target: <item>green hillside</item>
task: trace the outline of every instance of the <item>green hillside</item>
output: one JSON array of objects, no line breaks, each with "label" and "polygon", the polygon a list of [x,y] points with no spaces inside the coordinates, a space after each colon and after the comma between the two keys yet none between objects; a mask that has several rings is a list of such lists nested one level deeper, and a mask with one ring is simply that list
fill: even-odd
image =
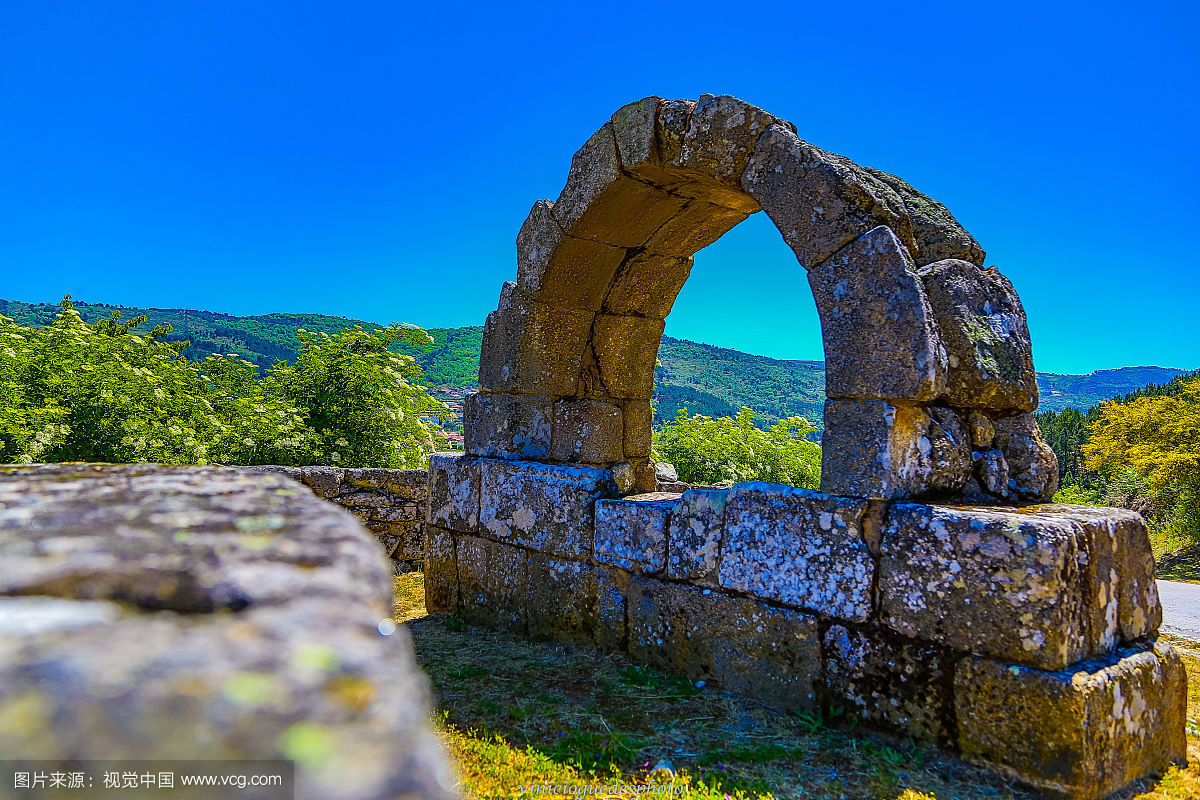
[{"label": "green hillside", "polygon": [[[788,415],[800,415],[821,426],[824,389],[824,362],[780,360],[664,336],[656,372],[658,421],[674,417],[680,407],[711,416],[731,415],[744,405],[755,409],[767,424]],[[265,369],[279,359],[290,360],[296,356],[298,328],[331,333],[352,325],[372,326],[378,323],[317,314],[274,314],[239,316],[184,309],[146,309],[77,302],[75,307],[89,323],[120,309],[126,318],[143,314],[149,318],[146,328],[167,323],[175,328],[169,338],[193,342],[186,354],[197,360],[212,352],[236,353]],[[1166,383],[1185,371],[1151,366],[1103,370],[1084,375],[1038,374],[1043,411],[1061,411],[1068,408],[1087,409],[1102,400],[1126,394],[1147,385]],[[435,342],[427,349],[411,351],[423,367],[429,385],[470,386],[476,384],[482,326],[458,328],[428,329]],[[50,323],[58,308],[54,305],[0,300],[0,313],[28,326]]]}]

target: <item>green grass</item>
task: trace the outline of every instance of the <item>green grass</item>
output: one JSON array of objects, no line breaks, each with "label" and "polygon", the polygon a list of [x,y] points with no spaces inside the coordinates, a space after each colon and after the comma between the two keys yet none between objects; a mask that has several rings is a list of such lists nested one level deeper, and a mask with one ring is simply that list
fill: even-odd
[{"label": "green grass", "polygon": [[[420,575],[397,577],[397,618],[407,622],[420,661],[437,694],[436,728],[458,763],[464,795],[480,799],[517,797],[523,784],[645,784],[672,780],[685,787],[688,799],[763,798],[927,800],[1010,800],[1032,797],[1009,782],[946,757],[931,747],[858,735],[816,716],[784,714],[749,700],[630,662],[623,656],[534,641],[424,612]],[[1200,654],[1183,642],[1189,675],[1189,749],[1193,764],[1121,796],[1120,800],[1160,800],[1200,796]],[[668,761],[674,774],[654,769]]]}]

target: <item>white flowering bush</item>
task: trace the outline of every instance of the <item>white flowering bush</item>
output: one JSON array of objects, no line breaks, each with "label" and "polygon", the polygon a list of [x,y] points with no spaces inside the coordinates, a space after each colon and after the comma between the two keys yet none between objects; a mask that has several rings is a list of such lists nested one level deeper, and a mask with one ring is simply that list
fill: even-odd
[{"label": "white flowering bush", "polygon": [[420,344],[429,336],[413,326],[391,326],[380,330],[350,329],[335,335],[301,333],[302,349],[297,365],[279,362],[264,375],[237,354],[214,355],[197,364],[179,354],[186,344],[162,341],[169,329],[158,328],[143,336],[132,332],[145,318],[121,321],[119,313],[92,326],[82,320],[67,297],[54,323],[40,328],[20,326],[0,315],[0,462],[71,461],[372,466],[424,467],[438,432],[420,418],[420,413],[444,408],[417,384],[421,370],[411,357],[388,349],[397,342]]}]

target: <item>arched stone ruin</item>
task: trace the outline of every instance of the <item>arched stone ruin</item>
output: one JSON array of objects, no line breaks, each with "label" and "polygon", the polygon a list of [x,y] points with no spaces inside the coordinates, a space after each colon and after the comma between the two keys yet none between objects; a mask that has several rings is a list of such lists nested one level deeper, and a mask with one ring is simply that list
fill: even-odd
[{"label": "arched stone ruin", "polygon": [[[1057,487],[1057,466],[1031,415],[1039,400],[1024,312],[1009,280],[984,264],[984,251],[945,208],[900,180],[801,141],[794,126],[735,98],[704,96],[699,102],[648,98],[621,108],[575,154],[563,193],[534,205],[517,238],[518,271],[485,325],[478,394],[465,406],[466,453],[433,457],[426,536],[426,605],[480,623],[607,648],[795,710],[843,708],[867,727],[925,740],[1028,783],[1074,796],[1100,797],[1184,756],[1185,677],[1177,654],[1154,638],[1161,617],[1147,532],[1139,515],[1117,510],[1045,505]],[[821,492],[753,482],[725,491],[658,493],[650,451],[652,374],[665,319],[698,251],[759,209],[768,213],[807,272],[822,323],[828,373]]]}]

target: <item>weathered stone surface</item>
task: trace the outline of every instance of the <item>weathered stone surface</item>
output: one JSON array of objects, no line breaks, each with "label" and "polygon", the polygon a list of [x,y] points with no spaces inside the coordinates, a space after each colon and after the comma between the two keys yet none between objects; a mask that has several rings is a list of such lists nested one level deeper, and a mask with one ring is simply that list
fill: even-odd
[{"label": "weathered stone surface", "polygon": [[480,386],[490,392],[509,392],[536,395],[572,396],[577,388],[582,360],[594,316],[593,312],[553,306],[530,300],[510,282],[505,284],[497,310],[491,313],[485,322],[480,361]]},{"label": "weathered stone surface", "polygon": [[929,490],[954,491],[961,490],[972,473],[972,451],[970,433],[959,412],[945,407],[931,406],[926,409],[931,421],[927,434],[930,444],[928,455],[922,450],[927,466],[926,484]]},{"label": "weathered stone surface", "polygon": [[424,562],[424,584],[426,608],[431,613],[457,613],[459,605],[458,580],[455,540],[451,532],[432,525],[425,525]]},{"label": "weathered stone surface", "polygon": [[618,268],[626,257],[626,249],[617,246],[569,235],[554,217],[554,203],[544,200],[534,205],[517,238],[517,285],[522,293],[530,299],[551,306],[594,312],[599,308],[607,288]]},{"label": "weathered stone surface", "polygon": [[619,500],[597,500],[595,506],[595,557],[598,562],[617,566],[634,572],[651,573],[661,572],[666,567],[667,549],[667,533],[670,514],[675,505],[674,500],[648,499],[644,496],[633,495]]},{"label": "weathered stone surface", "polygon": [[877,227],[846,246],[807,273],[821,319],[826,362],[826,395],[831,398],[862,398],[932,400],[945,392],[947,359],[920,279],[914,273],[910,255],[890,228]]},{"label": "weathered stone surface", "polygon": [[979,410],[973,409],[968,412],[968,425],[971,436],[972,445],[981,448],[989,447],[992,443],[995,432],[994,425],[989,417]]},{"label": "weathered stone surface", "polygon": [[616,316],[600,314],[595,317],[591,343],[599,371],[599,380],[605,393],[613,397],[625,399],[649,400],[653,393],[655,363],[665,323],[661,320],[630,316]]},{"label": "weathered stone surface", "polygon": [[700,679],[786,709],[811,709],[817,706],[816,687],[821,675],[820,638],[816,619],[804,613],[774,607],[748,599],[724,596],[713,590],[663,582],[650,578],[633,578],[629,588],[630,654],[634,659]]},{"label": "weathered stone surface", "polygon": [[456,531],[475,532],[479,523],[480,495],[480,460],[462,453],[434,453],[430,458],[429,480],[430,486],[430,500],[427,518],[429,522]]},{"label": "weathered stone surface", "polygon": [[551,432],[551,398],[545,396],[480,394],[467,395],[463,404],[463,417],[466,452],[475,456],[518,459],[546,458],[550,454]]},{"label": "weathered stone surface", "polygon": [[1073,522],[1020,512],[905,504],[892,505],[885,521],[879,569],[880,620],[900,633],[1007,661],[1055,670],[1093,654],[1089,648],[1089,625],[1095,613],[1087,596],[1087,553],[1083,530]]},{"label": "weathered stone surface", "polygon": [[633,400],[622,403],[623,421],[623,450],[626,458],[645,458],[650,455],[652,442],[653,409],[649,401]]},{"label": "weathered stone surface", "polygon": [[615,497],[616,488],[609,472],[595,468],[556,466],[529,462],[482,460],[480,526],[486,534],[497,539],[553,555],[571,558],[590,558],[592,554],[594,502],[598,499]]},{"label": "weathered stone surface", "polygon": [[634,491],[641,493],[650,493],[660,491],[659,482],[656,476],[656,465],[647,459],[633,459],[631,463],[635,475]]},{"label": "weathered stone surface", "polygon": [[[643,251],[631,255],[621,264],[605,297],[601,309],[604,314],[665,319],[690,273],[693,263],[691,256],[669,256],[649,251]],[[667,249],[679,249],[675,245]]]},{"label": "weathered stone surface", "polygon": [[456,550],[460,601],[459,612],[465,620],[477,623],[522,632],[526,631],[526,564],[530,554],[517,548],[492,541],[471,536],[458,537]]},{"label": "weathered stone surface", "polygon": [[343,469],[335,467],[304,467],[301,473],[303,482],[312,489],[317,496],[324,498],[330,498],[336,496],[341,488],[343,477]]},{"label": "weathered stone surface", "polygon": [[[731,229],[746,219],[748,215],[745,211],[733,209],[705,199],[692,199],[651,235],[644,245],[647,252],[660,256],[690,258],[695,253],[714,242]],[[717,194],[727,201],[731,200],[725,196],[726,190],[717,189]],[[694,186],[690,185],[680,191],[694,191]]]},{"label": "weathered stone surface", "polygon": [[918,271],[950,361],[947,379],[947,401],[956,407],[989,409],[1000,411],[1033,411],[1038,405],[1038,389],[1032,361],[1032,348],[1023,307],[1010,282],[994,268],[983,270],[967,261],[952,259],[929,264]]},{"label": "weathered stone surface", "polygon": [[657,160],[657,145],[655,131],[658,107],[664,102],[662,97],[651,96],[624,106],[612,115],[611,123],[621,165],[623,169],[631,169],[640,164]]},{"label": "weathered stone surface", "polygon": [[[416,667],[406,632],[380,622],[391,615],[391,571],[377,544],[349,515],[286,478],[221,469],[139,465],[59,465],[0,469],[0,716],[0,752],[10,759],[294,759],[299,800],[453,796],[454,780],[428,725],[429,701],[426,681]],[[320,742],[319,762],[296,747],[299,735]]]},{"label": "weathered stone surface", "polygon": [[1170,645],[1157,641],[1151,648],[1119,650],[1111,656],[1078,664],[1059,672],[1048,672],[979,659],[968,659],[956,670],[955,689],[960,748],[965,758],[1049,791],[1087,800],[1102,798],[1138,779],[1186,760],[1185,722],[1187,682],[1184,666]]},{"label": "weathered stone surface", "polygon": [[[348,491],[355,487],[382,490],[393,495],[417,501],[426,499],[428,495],[428,471],[420,469],[355,468],[343,470],[343,480],[342,492]],[[308,470],[317,468],[304,468],[307,475]]]},{"label": "weathered stone surface", "polygon": [[657,462],[654,466],[655,474],[658,479],[662,481],[675,482],[679,480],[677,472],[673,464],[666,462]]},{"label": "weathered stone surface", "polygon": [[866,620],[870,614],[875,565],[863,538],[860,524],[868,504],[863,500],[834,497],[802,488],[747,481],[734,486],[725,507],[724,538],[718,578],[723,587],[850,620]]},{"label": "weathered stone surface", "polygon": [[558,401],[554,404],[553,430],[551,456],[557,461],[599,464],[616,462],[623,458],[623,415],[620,407],[603,401],[586,399],[568,399]]},{"label": "weathered stone surface", "polygon": [[974,474],[982,488],[991,495],[1000,498],[1012,497],[1014,493],[1010,491],[1009,482],[1010,478],[1008,464],[1002,452],[997,450],[972,453],[975,462],[974,467]]},{"label": "weathered stone surface", "polygon": [[611,123],[606,123],[590,137],[574,155],[566,183],[550,212],[565,230],[570,230],[604,190],[620,178],[621,173],[616,141]]},{"label": "weathered stone surface", "polygon": [[667,574],[670,578],[717,584],[719,559],[724,533],[725,511],[729,495],[729,491],[689,490],[682,493],[670,517],[668,535],[669,546]]},{"label": "weathered stone surface", "polygon": [[[594,567],[574,561],[561,560],[539,553],[531,554],[527,563],[528,577],[526,605],[528,617],[529,634],[536,638],[563,639],[584,643],[595,643],[601,628],[600,606],[601,594],[598,573]],[[611,634],[600,638],[612,639]]]},{"label": "weathered stone surface", "polygon": [[1034,417],[1030,413],[996,419],[994,444],[1004,454],[1009,467],[1011,490],[1022,500],[1049,500],[1058,489],[1059,481],[1057,456],[1045,441]]},{"label": "weathered stone surface", "polygon": [[978,243],[957,221],[944,205],[926,196],[898,177],[869,167],[864,167],[865,172],[883,182],[899,196],[913,227],[916,246],[914,253],[917,263],[923,265],[944,259],[962,259],[978,266],[984,265],[985,253]]},{"label": "weathered stone surface", "polygon": [[826,402],[824,414],[826,429],[822,444],[822,490],[835,495],[875,498],[898,498],[918,496],[930,492],[961,489],[972,472],[969,445],[957,417],[943,409],[935,411],[940,419],[933,419],[931,411],[919,406],[892,404],[882,400],[831,400]]},{"label": "weathered stone surface", "polygon": [[824,636],[825,678],[829,704],[857,717],[865,726],[921,740],[946,742],[950,733],[946,723],[952,717],[953,699],[947,685],[952,668],[953,651],[907,638],[877,627],[834,625],[829,627]]},{"label": "weathered stone surface", "polygon": [[1155,579],[1155,563],[1145,522],[1139,513],[1120,508],[1058,505],[1043,505],[1026,509],[1039,514],[1068,519],[1082,526],[1088,538],[1088,551],[1095,582],[1090,590],[1094,598],[1093,649],[1098,652],[1110,649],[1113,645],[1155,635],[1161,623],[1162,611]]},{"label": "weathered stone surface", "polygon": [[911,226],[899,197],[878,181],[874,180],[849,160],[820,150],[803,141],[785,125],[770,126],[760,139],[742,178],[742,185],[762,206],[805,268],[813,269],[842,248],[876,227],[887,226],[908,246],[914,243]]},{"label": "weathered stone surface", "polygon": [[758,206],[741,191],[741,177],[753,153],[759,137],[771,126],[780,122],[776,117],[735,97],[723,96],[703,98],[692,109],[688,119],[688,128],[678,154],[670,163],[699,172],[728,187],[729,191],[709,195],[707,199],[752,214]]}]

